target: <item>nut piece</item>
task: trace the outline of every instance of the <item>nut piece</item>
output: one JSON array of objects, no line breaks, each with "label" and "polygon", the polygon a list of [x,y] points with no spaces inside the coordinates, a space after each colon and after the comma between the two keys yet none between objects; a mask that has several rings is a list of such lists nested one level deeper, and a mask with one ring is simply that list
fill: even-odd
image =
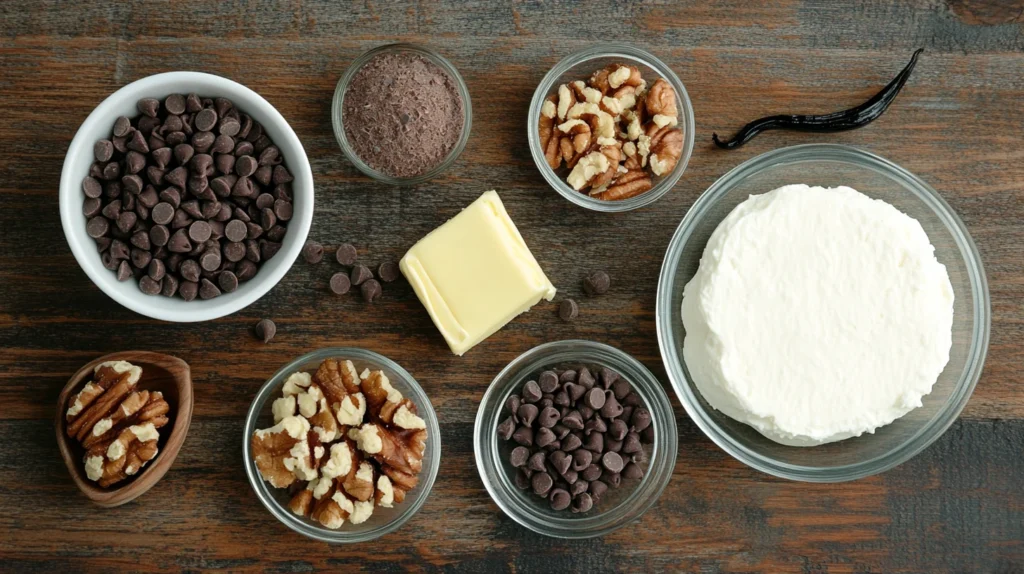
[{"label": "nut piece", "polygon": [[659,78],[653,84],[647,94],[645,101],[646,112],[652,116],[659,115],[674,117],[678,115],[676,103],[676,96],[673,88],[665,79]]},{"label": "nut piece", "polygon": [[304,486],[296,491],[287,505],[291,511],[333,529],[340,527],[347,521],[357,525],[371,518],[376,506],[388,508],[405,500],[407,492],[416,486],[425,451],[426,423],[417,413],[417,406],[394,388],[383,372],[366,369],[359,375],[351,360],[327,359],[312,376],[307,373],[295,373],[288,378],[282,388],[283,397],[274,401],[272,409],[276,426],[254,432],[252,439],[254,458],[263,478],[276,487],[283,489],[305,480]]}]

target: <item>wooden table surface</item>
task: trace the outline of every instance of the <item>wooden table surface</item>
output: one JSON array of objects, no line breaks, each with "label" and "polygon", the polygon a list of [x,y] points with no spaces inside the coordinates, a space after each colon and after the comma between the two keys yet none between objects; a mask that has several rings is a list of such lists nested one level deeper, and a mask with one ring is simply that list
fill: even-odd
[{"label": "wooden table surface", "polygon": [[[702,1],[631,3],[338,3],[322,0],[269,3],[73,2],[8,0],[0,4],[0,394],[0,569],[14,571],[282,571],[326,570],[825,572],[1023,572],[1024,564],[1024,115],[1024,28],[1021,3],[921,0],[908,2]],[[992,340],[982,379],[958,422],[917,458],[882,475],[844,484],[800,484],[763,475],[732,459],[701,433],[674,399],[681,444],[673,478],[661,499],[639,522],[595,541],[560,541],[533,534],[503,515],[485,492],[475,468],[471,438],[477,405],[492,377],[515,356],[542,342],[577,337],[610,343],[636,356],[667,384],[655,336],[655,289],[664,249],[686,210],[715,179],[745,159],[786,145],[826,141],[859,146],[895,161],[933,185],[965,221],[982,255],[992,298]],[[296,264],[278,286],[254,305],[227,318],[189,326],[146,319],[117,305],[90,282],[71,256],[59,224],[57,192],[64,153],[79,124],[111,91],[149,74],[193,69],[225,75],[261,93],[287,118],[307,149],[317,188],[312,238],[330,246],[353,241],[365,262],[397,259],[416,240],[488,189],[498,188],[513,219],[561,294],[581,298],[580,280],[589,270],[606,269],[614,280],[610,295],[583,300],[580,320],[563,324],[549,303],[520,318],[462,358],[451,355],[408,285],[388,287],[378,305],[326,293],[334,263]],[[329,344],[364,347],[386,354],[412,371],[430,394],[442,425],[443,453],[439,477],[427,504],[404,528],[373,543],[334,547],[302,538],[276,522],[253,495],[240,462],[244,413],[259,385],[288,359]],[[525,116],[532,90],[554,62],[586,45],[611,40],[629,42],[653,51],[676,71],[688,88],[696,114],[696,147],[688,171],[673,191],[653,207],[620,215],[601,215],[572,206],[547,187],[532,163],[526,144]],[[129,349],[164,351],[190,362],[195,382],[195,417],[176,464],[155,488],[131,505],[100,511],[78,493],[59,457],[52,426],[56,397],[69,375],[100,354]],[[430,44],[451,59],[468,83],[474,111],[472,136],[462,157],[442,178],[413,189],[395,189],[366,179],[342,157],[331,130],[329,108],[336,82],[351,61],[370,47],[398,40]],[[827,112],[859,103],[889,80],[918,46],[927,49],[906,89],[883,119],[862,130],[826,136],[773,132],[732,153],[713,148],[711,132],[728,133],[753,117],[774,112]],[[261,317],[273,317],[280,331],[272,344],[259,343],[247,331]]]}]

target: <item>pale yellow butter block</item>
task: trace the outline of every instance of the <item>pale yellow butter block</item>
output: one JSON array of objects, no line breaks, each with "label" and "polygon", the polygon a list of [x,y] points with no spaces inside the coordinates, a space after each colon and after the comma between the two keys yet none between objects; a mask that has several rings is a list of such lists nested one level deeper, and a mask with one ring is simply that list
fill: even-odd
[{"label": "pale yellow butter block", "polygon": [[557,292],[530,251],[495,191],[488,191],[457,215],[416,243],[400,261],[400,268],[454,353],[461,355],[543,299],[551,301]]}]

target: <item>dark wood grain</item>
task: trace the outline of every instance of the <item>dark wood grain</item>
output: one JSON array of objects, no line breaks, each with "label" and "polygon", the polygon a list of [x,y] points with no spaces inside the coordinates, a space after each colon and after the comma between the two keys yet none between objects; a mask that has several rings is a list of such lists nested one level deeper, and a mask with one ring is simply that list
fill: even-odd
[{"label": "dark wood grain", "polygon": [[[370,2],[350,5],[320,0],[262,3],[72,2],[7,0],[0,7],[0,371],[0,569],[19,572],[145,570],[305,571],[312,570],[835,572],[1024,572],[1024,113],[1024,26],[1014,12],[978,1],[841,2],[781,1],[562,3]],[[815,140],[860,146],[901,164],[933,185],[965,221],[983,257],[992,296],[992,341],[983,376],[961,419],[938,442],[912,461],[880,476],[841,485],[797,484],[762,475],[736,462],[705,438],[676,403],[682,443],[673,480],[656,506],[634,525],[598,540],[567,542],[538,537],[513,523],[491,502],[476,473],[471,443],[473,418],[486,385],[509,360],[538,343],[575,336],[610,343],[632,353],[667,383],[655,336],[654,298],[662,254],[680,219],[702,190],[736,164],[771,149]],[[317,188],[312,238],[329,245],[351,240],[370,264],[400,257],[413,242],[489,188],[496,188],[538,260],[562,294],[582,299],[580,321],[560,323],[553,305],[541,305],[460,359],[451,355],[408,286],[388,286],[379,305],[327,294],[333,264],[297,264],[263,300],[232,316],[195,326],[150,321],[118,306],[92,285],[73,260],[60,228],[56,196],[64,153],[79,124],[106,95],[130,81],[158,72],[187,69],[223,74],[256,90],[280,110],[302,140],[311,161]],[[247,484],[241,464],[243,413],[259,385],[285,361],[326,344],[360,346],[384,353],[411,371],[430,393],[442,426],[444,455],[438,480],[428,503],[406,527],[372,544],[334,548],[293,535],[266,513]],[[689,169],[674,191],[651,208],[610,217],[575,208],[544,185],[526,149],[526,111],[533,89],[551,64],[585,45],[606,40],[631,42],[651,50],[673,67],[686,85],[696,110],[697,144]],[[192,366],[196,415],[177,461],[157,486],[129,506],[99,511],[78,492],[60,459],[50,418],[63,382],[86,362],[109,352],[138,348],[181,356]],[[428,43],[449,57],[468,82],[474,110],[473,134],[459,162],[440,179],[409,190],[369,182],[342,158],[331,129],[329,107],[335,84],[350,61],[369,47],[396,40]],[[709,139],[764,113],[833,111],[860,102],[883,85],[919,46],[927,49],[908,86],[885,117],[865,129],[826,136],[773,132],[732,153],[714,149]],[[580,279],[592,269],[606,269],[615,281],[611,293],[599,299],[581,298]],[[267,346],[247,333],[261,316],[275,319],[279,335]]]}]

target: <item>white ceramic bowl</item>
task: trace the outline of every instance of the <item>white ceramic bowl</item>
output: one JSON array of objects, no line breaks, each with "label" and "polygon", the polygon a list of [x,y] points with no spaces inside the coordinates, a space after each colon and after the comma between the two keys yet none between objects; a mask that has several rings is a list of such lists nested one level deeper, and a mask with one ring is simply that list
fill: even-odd
[{"label": "white ceramic bowl", "polygon": [[[216,75],[194,72],[168,72],[147,77],[124,86],[104,100],[88,117],[78,130],[66,154],[60,181],[59,202],[62,225],[69,245],[80,266],[98,287],[117,302],[139,314],[158,319],[177,322],[198,322],[225,316],[248,306],[269,291],[288,271],[305,243],[313,215],[314,186],[310,165],[301,142],[281,114],[261,96],[237,82]],[[110,137],[114,120],[121,115],[132,117],[138,115],[136,101],[145,97],[163,99],[172,93],[192,93],[207,97],[225,97],[263,126],[265,132],[279,148],[294,179],[292,183],[294,212],[280,251],[271,259],[261,265],[255,277],[241,284],[237,290],[208,300],[197,299],[189,302],[177,297],[151,296],[142,293],[134,280],[118,282],[115,273],[104,268],[94,241],[86,232],[86,219],[82,212],[83,195],[82,182],[93,160],[93,146],[96,141]]]}]

